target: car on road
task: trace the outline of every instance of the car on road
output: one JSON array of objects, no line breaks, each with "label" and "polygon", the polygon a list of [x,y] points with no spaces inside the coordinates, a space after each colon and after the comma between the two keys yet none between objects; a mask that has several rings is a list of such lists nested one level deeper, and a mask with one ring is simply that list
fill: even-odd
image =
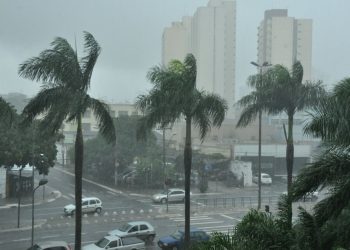
[{"label": "car on road", "polygon": [[[181,249],[183,248],[184,240],[184,230],[180,229],[182,230],[177,230],[172,234],[169,236],[161,237],[158,242],[158,246],[162,249],[164,250],[173,249],[173,250],[178,249],[176,250]],[[191,245],[202,242],[205,242],[210,240],[210,236],[204,231],[196,228],[191,228],[190,231],[190,239]]]},{"label": "car on road", "polygon": [[185,191],[182,189],[175,188],[172,188],[168,189],[163,191],[163,192],[155,194],[152,197],[153,202],[159,203],[159,202],[164,204],[165,202],[166,204],[167,200],[170,202],[184,202],[185,196]]},{"label": "car on road", "polygon": [[[101,213],[102,209],[102,204],[101,200],[95,197],[88,197],[82,199],[82,212],[84,213],[88,213],[92,212]],[[73,215],[75,212],[76,208],[74,204],[69,204],[64,207],[64,213],[67,215]]]},{"label": "car on road", "polygon": [[[261,173],[261,184],[267,185],[271,185],[272,183],[272,179],[270,175],[266,173]],[[258,175],[255,175],[253,178],[253,182],[256,183],[258,183]]]},{"label": "car on road", "polygon": [[107,235],[95,243],[87,245],[82,247],[82,250],[102,250],[100,249],[116,250],[120,249],[127,250],[134,250],[145,249],[145,243],[141,240],[136,237],[130,237],[124,238],[117,236]]},{"label": "car on road", "polygon": [[134,236],[148,243],[154,242],[153,241],[156,235],[156,233],[153,226],[148,222],[144,221],[131,221],[133,222],[128,222],[124,224],[117,229],[108,232],[108,235],[113,235],[121,237],[127,237]]},{"label": "car on road", "polygon": [[43,242],[35,244],[31,247],[26,250],[73,250],[73,249],[67,242],[61,241],[47,241]]}]

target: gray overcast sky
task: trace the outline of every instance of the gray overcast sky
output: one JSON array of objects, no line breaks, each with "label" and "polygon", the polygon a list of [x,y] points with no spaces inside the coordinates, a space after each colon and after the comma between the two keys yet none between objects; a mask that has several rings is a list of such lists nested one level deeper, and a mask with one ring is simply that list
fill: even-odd
[{"label": "gray overcast sky", "polygon": [[[183,15],[193,15],[197,7],[207,5],[208,0],[62,0],[0,0],[0,94],[6,94],[10,92],[20,92],[32,97],[39,89],[41,84],[19,78],[17,74],[18,65],[30,57],[36,56],[43,50],[48,48],[54,37],[59,36],[66,38],[73,44],[75,34],[77,38],[78,51],[82,46],[82,31],[86,30],[93,34],[102,47],[102,52],[95,68],[92,81],[91,90],[92,96],[112,102],[133,102],[138,94],[144,93],[151,87],[146,78],[147,71],[153,66],[161,62],[161,40],[163,28],[170,25],[172,21],[179,21]],[[246,83],[247,76],[256,71],[248,62],[256,60],[257,36],[257,27],[262,19],[266,9],[281,8],[287,8],[290,16],[298,18],[313,18],[313,74],[314,78],[323,80],[327,85],[332,85],[350,74],[350,65],[348,61],[350,53],[350,36],[348,26],[350,22],[350,0],[237,0],[236,67],[236,91],[239,92]]]}]

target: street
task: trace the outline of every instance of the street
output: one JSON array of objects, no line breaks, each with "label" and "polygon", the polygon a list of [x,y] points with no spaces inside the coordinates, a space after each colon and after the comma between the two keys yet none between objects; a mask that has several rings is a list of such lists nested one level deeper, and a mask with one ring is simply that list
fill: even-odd
[{"label": "street", "polygon": [[[184,227],[184,203],[169,203],[169,213],[166,212],[166,204],[155,204],[151,202],[149,195],[130,193],[125,193],[92,181],[84,180],[83,185],[83,197],[98,197],[103,202],[103,209],[101,214],[84,214],[82,221],[82,246],[97,241],[109,231],[117,228],[125,222],[129,221],[142,220],[148,221],[154,226],[157,233],[153,246],[148,246],[148,249],[158,249],[156,243],[160,237],[166,236],[173,232],[179,227]],[[209,233],[216,231],[223,232],[231,231],[249,209],[256,206],[256,188],[244,189],[232,188],[231,193],[223,193],[214,186],[214,192],[206,194],[194,194],[191,198],[191,226],[199,228]],[[52,202],[39,203],[35,205],[35,225],[34,242],[53,240],[63,240],[73,245],[75,224],[74,216],[64,216],[63,207],[68,204],[74,204],[74,177],[70,172],[54,167],[48,176],[47,195],[52,191],[59,192],[59,197]],[[31,223],[31,206],[22,206],[21,211],[21,228],[17,230],[17,207],[4,208],[0,210],[0,224],[14,226],[0,229],[0,249],[10,249],[15,250],[26,249],[30,246],[31,238]],[[277,188],[273,186],[263,188],[263,196],[277,197]],[[242,207],[242,196],[251,198],[246,200]],[[39,188],[38,193],[43,192]],[[285,190],[280,190],[279,193]]]}]

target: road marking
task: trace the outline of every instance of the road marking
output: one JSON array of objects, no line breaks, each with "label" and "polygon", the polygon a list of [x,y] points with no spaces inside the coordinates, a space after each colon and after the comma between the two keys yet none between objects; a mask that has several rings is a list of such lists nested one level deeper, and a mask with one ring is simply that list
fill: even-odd
[{"label": "road marking", "polygon": [[49,236],[43,236],[39,238],[43,238],[41,239],[53,238],[57,237],[60,235],[53,235]]},{"label": "road marking", "polygon": [[106,192],[113,195],[117,195],[117,194],[109,190]]},{"label": "road marking", "polygon": [[230,225],[224,225],[222,226],[215,226],[201,227],[199,228],[204,230],[206,229],[210,229],[221,228],[233,228],[233,224],[232,226]]},{"label": "road marking", "polygon": [[216,224],[225,222],[223,221],[212,221],[208,222],[209,221],[205,222],[194,222],[192,223],[191,221],[191,225],[195,225],[206,224]]},{"label": "road marking", "polygon": [[15,242],[25,241],[29,241],[31,239],[29,238],[23,238],[21,239],[11,240]]},{"label": "road marking", "polygon": [[69,196],[71,196],[74,200],[75,198],[75,196],[74,195],[70,193]]},{"label": "road marking", "polygon": [[238,219],[227,215],[221,214],[220,215],[220,216],[231,219],[231,220],[235,220],[239,222],[242,220],[240,219]]},{"label": "road marking", "polygon": [[65,195],[62,195],[62,197],[66,199],[71,200],[71,198]]}]

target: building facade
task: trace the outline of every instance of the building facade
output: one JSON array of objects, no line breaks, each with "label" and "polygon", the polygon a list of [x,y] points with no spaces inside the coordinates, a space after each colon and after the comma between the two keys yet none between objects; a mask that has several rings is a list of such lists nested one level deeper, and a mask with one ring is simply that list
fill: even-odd
[{"label": "building facade", "polygon": [[230,109],[227,115],[228,118],[233,118],[234,114],[232,106],[235,102],[235,56],[236,40],[235,36],[236,32],[236,3],[232,0],[210,0],[207,6],[198,8],[192,17],[183,17],[181,22],[173,22],[171,26],[164,29],[162,40],[162,62],[165,66],[173,59],[183,60],[187,53],[191,53],[196,57],[197,63],[197,89],[217,94],[227,101]]},{"label": "building facade", "polygon": [[304,69],[304,76],[303,80],[311,80],[312,74],[311,70],[312,62],[312,19],[297,19],[293,17],[288,17],[288,10],[284,9],[273,9],[271,10],[266,10],[265,13],[264,18],[261,22],[258,29],[258,63],[261,64],[267,62],[273,65],[280,64],[290,69],[295,61],[300,61]]}]

